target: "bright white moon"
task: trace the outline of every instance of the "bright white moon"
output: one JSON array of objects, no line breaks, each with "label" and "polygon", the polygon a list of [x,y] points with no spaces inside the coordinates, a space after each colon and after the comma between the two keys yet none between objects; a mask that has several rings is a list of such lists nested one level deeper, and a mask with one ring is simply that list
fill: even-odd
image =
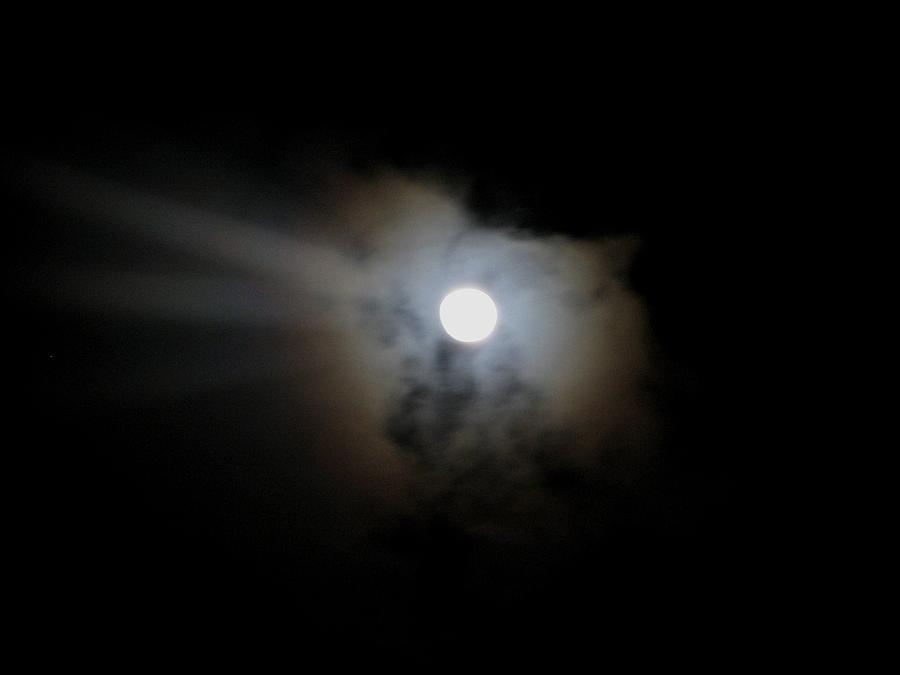
[{"label": "bright white moon", "polygon": [[453,291],[446,295],[440,305],[439,314],[442,325],[448,334],[457,341],[466,342],[475,342],[485,339],[494,331],[497,321],[497,309],[493,301],[487,294],[480,290],[472,288],[462,288]]}]

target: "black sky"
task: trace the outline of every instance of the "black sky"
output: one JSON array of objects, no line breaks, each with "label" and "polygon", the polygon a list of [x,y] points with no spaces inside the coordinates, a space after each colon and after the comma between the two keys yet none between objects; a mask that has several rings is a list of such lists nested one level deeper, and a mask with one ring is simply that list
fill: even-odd
[{"label": "black sky", "polygon": [[[576,649],[601,656],[621,636],[664,650],[704,643],[736,646],[745,637],[741,622],[755,610],[769,549],[761,547],[755,519],[765,507],[747,485],[757,459],[740,385],[750,367],[735,303],[745,243],[764,235],[759,195],[767,192],[765,126],[739,92],[715,76],[708,81],[612,91],[601,87],[573,100],[527,89],[498,103],[460,94],[389,109],[367,95],[318,108],[305,97],[289,105],[231,112],[180,108],[175,101],[154,112],[73,101],[23,107],[5,127],[4,188],[8,190],[7,247],[10,359],[17,518],[28,555],[33,600],[25,613],[63,651],[113,644],[134,659],[175,648],[286,650],[343,659],[384,652],[420,664],[448,663],[475,651],[517,661]],[[46,166],[103,179],[208,211],[251,214],[268,228],[287,233],[299,205],[335,203],[329,180],[335,171],[369,185],[385,170],[445,185],[484,226],[542,243],[558,235],[574,243],[629,236],[641,242],[618,281],[645,307],[651,347],[648,389],[655,427],[653,448],[636,463],[620,459],[589,468],[557,459],[566,434],[531,442],[542,496],[525,498],[524,527],[505,512],[488,532],[467,528],[483,501],[459,510],[442,506],[442,494],[395,509],[330,464],[330,394],[306,373],[283,370],[297,344],[294,334],[264,325],[228,325],[83,309],[65,292],[74,282],[59,270],[105,268],[107,284],[128,283],[116,275],[150,265],[162,272],[196,269],[195,252],[173,252],[157,241],[139,240],[57,200]],[[453,344],[434,348],[424,364],[409,366],[380,440],[400,449],[398,462],[421,462],[432,446],[413,421],[418,411],[483,409],[492,395],[516,401],[522,420],[533,419],[531,391],[516,366],[498,374],[507,389],[473,395]],[[518,490],[501,469],[455,476],[451,498]],[[369,306],[369,315],[392,330],[404,321],[402,305]],[[423,394],[421,381],[439,383]]]}]

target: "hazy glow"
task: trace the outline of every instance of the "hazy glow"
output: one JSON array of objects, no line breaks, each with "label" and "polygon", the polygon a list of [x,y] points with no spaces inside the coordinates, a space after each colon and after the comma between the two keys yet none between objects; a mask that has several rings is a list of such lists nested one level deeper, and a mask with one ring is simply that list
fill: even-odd
[{"label": "hazy glow", "polygon": [[450,292],[442,301],[439,310],[439,314],[442,325],[448,334],[457,341],[466,342],[475,342],[485,339],[493,332],[497,322],[497,309],[491,298],[485,292],[472,288],[462,288]]}]

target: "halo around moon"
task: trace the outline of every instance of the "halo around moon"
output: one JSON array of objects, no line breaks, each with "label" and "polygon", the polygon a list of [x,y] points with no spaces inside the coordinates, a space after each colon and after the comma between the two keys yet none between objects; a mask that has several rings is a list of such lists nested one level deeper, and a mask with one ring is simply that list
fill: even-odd
[{"label": "halo around moon", "polygon": [[445,296],[440,305],[439,312],[440,320],[446,332],[454,339],[461,342],[479,342],[492,334],[496,326],[498,315],[496,306],[488,294],[476,288],[461,288],[452,291]]}]

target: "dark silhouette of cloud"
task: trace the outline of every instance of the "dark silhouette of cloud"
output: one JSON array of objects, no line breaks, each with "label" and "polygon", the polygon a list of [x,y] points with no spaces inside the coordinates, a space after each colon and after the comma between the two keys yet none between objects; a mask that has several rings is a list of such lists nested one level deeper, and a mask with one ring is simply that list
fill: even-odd
[{"label": "dark silhouette of cloud", "polygon": [[[659,438],[659,410],[652,391],[657,372],[642,299],[627,286],[627,270],[640,240],[631,236],[578,240],[561,235],[534,235],[510,224],[484,223],[466,207],[465,190],[388,171],[367,177],[337,171],[311,202],[294,208],[303,218],[286,220],[277,229],[186,204],[181,200],[54,167],[37,166],[28,187],[44,199],[140,246],[148,241],[168,252],[166,272],[65,265],[47,271],[52,288],[41,289],[57,302],[95,314],[132,314],[148,320],[257,327],[283,336],[279,354],[250,360],[235,376],[250,378],[255,361],[269,373],[285,363],[295,383],[302,442],[297,456],[318,456],[332,491],[366,496],[361,503],[383,505],[359,517],[375,526],[394,512],[442,522],[475,540],[549,546],[602,529],[614,518],[617,501],[645,476]],[[447,290],[470,283],[486,289],[496,301],[500,316],[496,333],[478,345],[459,345],[443,334],[436,307]],[[181,381],[194,380],[189,365]]]}]

